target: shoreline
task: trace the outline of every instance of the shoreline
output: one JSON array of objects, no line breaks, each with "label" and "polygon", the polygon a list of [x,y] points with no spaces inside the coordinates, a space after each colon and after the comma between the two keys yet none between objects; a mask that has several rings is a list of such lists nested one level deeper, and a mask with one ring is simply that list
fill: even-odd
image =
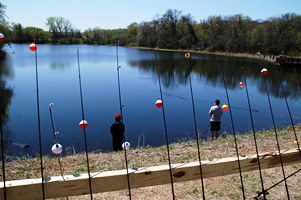
[{"label": "shoreline", "polygon": [[[75,153],[61,158],[62,169],[61,169],[56,156],[43,156],[44,170],[44,177],[49,178],[54,176],[69,175],[75,175],[83,174],[87,172],[86,166],[85,153]],[[241,191],[239,178],[239,174],[228,175],[204,179],[206,195],[210,199],[241,199]],[[166,145],[159,147],[149,147],[133,148],[128,151],[128,160],[129,168],[134,169],[144,169],[151,166],[166,165],[168,161],[167,158]],[[235,148],[233,135],[228,135],[213,141],[200,141],[201,157],[202,161],[214,161],[218,159],[237,156]],[[40,178],[40,158],[32,158],[24,156],[17,160],[6,163],[6,171],[7,181],[12,180]],[[106,153],[96,152],[89,153],[89,162],[91,172],[100,172],[120,170],[125,169],[124,155],[123,151]],[[170,144],[170,156],[172,163],[190,163],[198,160],[197,144],[195,140],[188,140]],[[170,199],[170,184],[164,185],[152,186],[133,189],[133,196],[136,199]],[[177,191],[177,199],[199,199],[202,195],[200,180],[176,183]],[[278,152],[276,143],[274,129],[257,131],[256,134],[259,153],[269,153]],[[239,156],[243,157],[255,155],[255,150],[253,133],[237,134],[237,140]],[[258,170],[250,172],[243,172],[243,177],[247,197],[253,197],[257,191],[261,191],[260,180],[258,176]],[[277,133],[281,150],[284,151],[291,149],[296,149],[296,144],[294,144],[294,136],[292,127],[277,128]],[[263,171],[266,188],[283,179],[281,171],[281,166],[269,169],[264,169]],[[119,199],[127,198],[127,190],[116,191],[93,194],[96,199],[110,199],[112,195]],[[289,178],[290,188],[290,193],[296,197],[301,198],[298,184],[301,179],[301,172]],[[270,192],[269,198],[274,199],[285,199],[286,194],[283,183]],[[301,168],[301,163],[285,166],[285,171],[287,175],[294,173],[297,169]],[[301,136],[301,124],[299,124],[294,127],[299,139]],[[69,197],[67,199],[90,199],[89,195]]]},{"label": "shoreline", "polygon": [[133,48],[145,50],[151,50],[153,49],[157,51],[175,52],[190,53],[200,54],[209,55],[221,56],[230,57],[240,58],[255,59],[261,60],[269,62],[276,64],[276,56],[269,56],[260,54],[259,52],[255,54],[245,53],[236,53],[218,52],[201,51],[195,50],[186,50],[176,49],[178,50],[172,49],[166,49],[154,48],[144,47],[128,46],[124,46],[128,48]]}]

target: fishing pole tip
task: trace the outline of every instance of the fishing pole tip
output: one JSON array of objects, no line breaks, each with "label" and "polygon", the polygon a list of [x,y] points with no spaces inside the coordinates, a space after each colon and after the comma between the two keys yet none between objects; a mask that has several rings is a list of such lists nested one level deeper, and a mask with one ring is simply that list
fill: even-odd
[{"label": "fishing pole tip", "polygon": [[49,109],[50,108],[54,106],[54,103],[50,103],[49,105]]}]

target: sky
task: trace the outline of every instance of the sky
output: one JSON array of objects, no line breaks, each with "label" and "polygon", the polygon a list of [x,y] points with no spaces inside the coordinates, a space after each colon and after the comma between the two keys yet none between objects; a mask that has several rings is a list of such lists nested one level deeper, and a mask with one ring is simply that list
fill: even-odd
[{"label": "sky", "polygon": [[223,17],[238,14],[242,14],[250,17],[254,20],[264,20],[273,17],[278,17],[286,13],[292,13],[301,14],[301,0],[186,0],[188,1],[178,0],[106,0],[108,1],[100,0],[1,0],[1,3],[6,6],[6,14],[10,23],[19,23],[24,27],[32,26],[41,28],[47,31],[46,20],[49,17],[62,17],[70,21],[74,27],[82,31],[87,29],[98,27],[102,29],[110,29],[125,28],[129,25],[134,22],[140,23],[144,21],[152,21],[156,15],[160,17],[169,9],[175,9],[181,11],[181,15],[191,14],[196,22],[207,19],[210,16],[219,15]]}]

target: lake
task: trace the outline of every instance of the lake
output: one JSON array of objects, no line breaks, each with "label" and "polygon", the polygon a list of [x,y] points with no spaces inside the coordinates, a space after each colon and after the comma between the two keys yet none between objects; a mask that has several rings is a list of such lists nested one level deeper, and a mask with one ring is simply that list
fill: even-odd
[{"label": "lake", "polygon": [[[266,79],[275,121],[277,127],[290,126],[291,122],[283,93],[276,75],[278,73],[284,87],[292,117],[294,123],[300,123],[301,117],[299,70],[288,68],[283,68],[264,61],[240,58],[195,54],[191,54],[191,71],[184,53],[156,51],[156,61],[153,51],[118,47],[118,54],[121,96],[123,106],[123,119],[126,126],[126,140],[134,147],[165,145],[164,126],[163,122],[162,109],[156,108],[155,103],[160,96],[158,73],[161,81],[166,122],[167,133],[170,143],[195,138],[191,93],[189,82],[189,73],[191,78],[198,129],[202,138],[206,140],[209,129],[209,117],[208,112],[215,99],[220,99],[221,103],[228,103],[222,73],[224,76],[230,101],[235,131],[239,133],[244,133],[252,130],[246,90],[239,87],[245,73],[249,94],[254,126],[256,131],[273,128],[273,126],[264,79],[260,72],[263,67],[267,68],[269,73]],[[110,127],[114,120],[114,115],[120,112],[118,90],[116,46],[60,45],[38,45],[37,59],[39,86],[40,114],[43,154],[50,155],[52,146],[55,142],[53,135],[49,106],[50,103],[54,103],[52,110],[55,128],[60,133],[58,141],[64,148],[64,155],[84,151],[84,139],[83,130],[78,127],[82,118],[78,68],[77,49],[79,53],[79,61],[81,69],[81,78],[84,114],[89,125],[86,131],[88,147],[88,151],[112,151]],[[8,53],[6,59],[0,61],[1,71],[1,111],[4,116],[3,125],[6,154],[11,156],[30,155],[39,155],[37,100],[36,94],[35,63],[35,53],[29,50],[29,45],[20,45],[12,44],[13,50],[5,47]],[[226,111],[222,116],[221,133],[233,134],[230,112]],[[25,149],[23,145],[29,145]]]}]

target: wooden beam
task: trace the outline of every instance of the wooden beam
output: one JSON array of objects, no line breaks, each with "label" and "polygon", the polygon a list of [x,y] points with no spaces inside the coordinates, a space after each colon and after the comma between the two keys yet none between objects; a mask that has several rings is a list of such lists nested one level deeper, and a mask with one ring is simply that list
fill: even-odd
[{"label": "wooden beam", "polygon": [[[70,175],[65,176],[65,181],[59,176],[55,177],[51,177],[45,181],[45,194],[46,198],[55,198],[80,195],[89,193],[88,174],[82,174],[77,176]],[[163,165],[136,169],[138,170],[130,169],[129,168],[131,188],[136,188],[166,184],[170,183],[169,170],[169,165]],[[127,189],[127,177],[126,170],[120,170],[116,171],[111,171],[95,173],[91,173],[92,181],[92,192],[95,193]],[[7,192],[7,198],[11,200],[32,199],[30,200],[41,199],[42,195],[41,184],[41,179],[28,179],[24,180],[6,181]],[[202,161],[203,178],[207,178],[239,173],[237,158],[225,158],[209,161]],[[173,182],[180,182],[200,179],[199,168],[199,162],[191,162],[193,163],[176,164],[172,164],[172,168]],[[261,168],[264,169],[272,168],[280,166],[280,158],[278,153],[265,153],[260,155]],[[255,154],[248,157],[241,157],[240,160],[241,167],[243,172],[258,170],[257,158]],[[297,150],[289,150],[281,153],[284,165],[289,165],[301,162],[299,151]],[[4,189],[3,181],[0,184],[0,196],[3,197]]]}]

